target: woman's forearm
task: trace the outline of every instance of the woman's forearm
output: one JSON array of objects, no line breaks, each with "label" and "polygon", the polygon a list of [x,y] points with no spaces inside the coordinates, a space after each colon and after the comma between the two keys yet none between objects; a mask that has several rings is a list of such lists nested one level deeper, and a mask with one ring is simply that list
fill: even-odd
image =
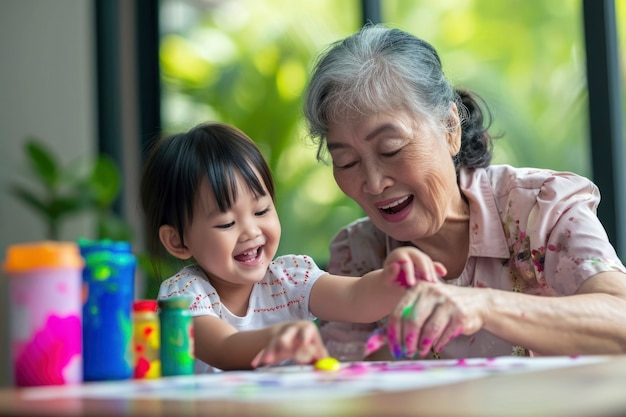
[{"label": "woman's forearm", "polygon": [[485,320],[484,329],[514,344],[522,346],[539,355],[609,354],[626,352],[626,300],[618,296],[604,293],[591,293],[560,297],[542,297],[488,289],[491,293],[491,300]]}]

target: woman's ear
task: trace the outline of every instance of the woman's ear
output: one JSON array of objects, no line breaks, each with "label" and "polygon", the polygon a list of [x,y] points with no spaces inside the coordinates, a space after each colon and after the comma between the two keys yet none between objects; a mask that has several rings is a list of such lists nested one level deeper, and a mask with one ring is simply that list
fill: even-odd
[{"label": "woman's ear", "polygon": [[177,230],[173,226],[169,225],[162,225],[159,229],[159,236],[160,240],[168,252],[173,256],[179,259],[185,260],[191,258],[192,255],[187,247],[183,243]]},{"label": "woman's ear", "polygon": [[450,113],[446,122],[447,133],[446,133],[448,145],[450,152],[451,156],[457,155],[460,149],[461,143],[461,123],[457,107],[455,103],[451,103]]}]

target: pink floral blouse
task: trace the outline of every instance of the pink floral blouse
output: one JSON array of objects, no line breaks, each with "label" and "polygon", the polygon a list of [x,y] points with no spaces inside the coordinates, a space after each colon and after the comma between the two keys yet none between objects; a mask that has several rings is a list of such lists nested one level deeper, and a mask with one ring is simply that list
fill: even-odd
[{"label": "pink floral blouse", "polygon": [[[574,294],[585,280],[601,272],[626,270],[610,243],[603,227],[595,215],[600,196],[597,187],[586,178],[571,173],[529,168],[515,168],[505,165],[494,165],[484,169],[465,169],[460,171],[459,180],[460,188],[469,202],[471,231],[469,253],[464,271],[457,279],[446,281],[451,285],[484,287],[543,296],[564,296]],[[336,274],[360,276],[371,270],[380,268],[387,253],[393,248],[408,244],[394,240],[377,229],[368,218],[362,218],[343,228],[332,241],[328,271]],[[515,346],[485,331],[469,336],[460,336],[448,343],[439,354],[430,353],[429,358],[459,358],[533,354],[522,346]],[[330,354],[342,360],[362,360],[365,338],[375,325],[324,323],[321,330]]]}]

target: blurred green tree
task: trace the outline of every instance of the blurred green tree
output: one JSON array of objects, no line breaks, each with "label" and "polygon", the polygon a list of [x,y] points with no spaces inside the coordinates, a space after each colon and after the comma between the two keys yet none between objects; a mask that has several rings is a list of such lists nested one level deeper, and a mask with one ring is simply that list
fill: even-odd
[{"label": "blurred green tree", "polygon": [[[216,120],[236,125],[257,142],[273,170],[277,192],[277,208],[283,228],[279,253],[307,253],[323,266],[328,258],[328,243],[339,227],[362,214],[358,206],[343,196],[333,180],[330,167],[317,163],[314,149],[307,140],[301,121],[301,97],[315,56],[322,47],[354,31],[359,25],[360,15],[357,1],[331,1],[299,2],[283,1],[248,1],[222,2],[200,13],[192,4],[183,5],[179,2],[164,2],[162,17],[165,32],[162,37],[160,50],[163,87],[163,117],[166,133],[183,130],[203,121]],[[168,15],[175,19],[173,23],[168,20]]]},{"label": "blurred green tree", "polygon": [[592,175],[588,153],[588,134],[586,68],[581,0],[558,0],[547,2],[539,0],[510,0],[505,2],[490,0],[445,1],[432,3],[428,6],[415,6],[415,1],[393,0],[385,2],[385,15],[398,26],[430,41],[439,51],[447,74],[455,84],[476,91],[489,103],[494,117],[494,131],[505,135],[496,142],[494,163],[507,163],[519,166],[531,166],[573,171],[586,176]]},{"label": "blurred green tree", "polygon": [[[307,144],[301,118],[301,96],[315,58],[327,45],[352,33],[361,25],[361,2],[325,0],[240,0],[207,2],[162,0],[162,27],[161,55],[163,98],[163,118],[166,130],[174,132],[208,120],[219,120],[237,125],[258,143],[274,171],[277,190],[277,206],[283,227],[283,237],[278,253],[308,253],[323,266],[328,258],[328,242],[340,227],[361,215],[361,210],[338,190],[329,167],[315,161],[315,149]],[[496,142],[494,162],[568,170],[589,176],[588,137],[584,42],[580,0],[445,0],[434,2],[423,0],[383,0],[383,21],[392,26],[402,28],[431,42],[439,51],[447,74],[456,86],[473,89],[488,102],[493,112],[495,132],[505,134]],[[626,1],[617,1],[618,21],[626,21]]]}]

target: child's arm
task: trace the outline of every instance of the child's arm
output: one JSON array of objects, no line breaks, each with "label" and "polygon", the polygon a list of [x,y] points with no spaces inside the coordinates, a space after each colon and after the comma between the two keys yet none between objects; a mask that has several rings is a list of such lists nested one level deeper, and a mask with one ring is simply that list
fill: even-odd
[{"label": "child's arm", "polygon": [[406,287],[415,286],[419,280],[434,281],[446,273],[445,267],[439,263],[434,263],[415,247],[402,247],[394,250],[387,256],[382,269],[369,272],[361,278],[341,276],[326,274],[318,278],[311,291],[310,310],[317,317],[323,320],[362,323],[374,322],[389,314],[400,300]]},{"label": "child's arm", "polygon": [[194,319],[194,336],[195,340],[194,353],[197,358],[216,368],[224,370],[249,369],[261,366],[275,364],[292,358],[296,363],[309,364],[328,355],[320,336],[316,325],[311,321],[302,320],[281,323],[258,330],[239,331],[219,318],[212,316],[198,316]]}]

